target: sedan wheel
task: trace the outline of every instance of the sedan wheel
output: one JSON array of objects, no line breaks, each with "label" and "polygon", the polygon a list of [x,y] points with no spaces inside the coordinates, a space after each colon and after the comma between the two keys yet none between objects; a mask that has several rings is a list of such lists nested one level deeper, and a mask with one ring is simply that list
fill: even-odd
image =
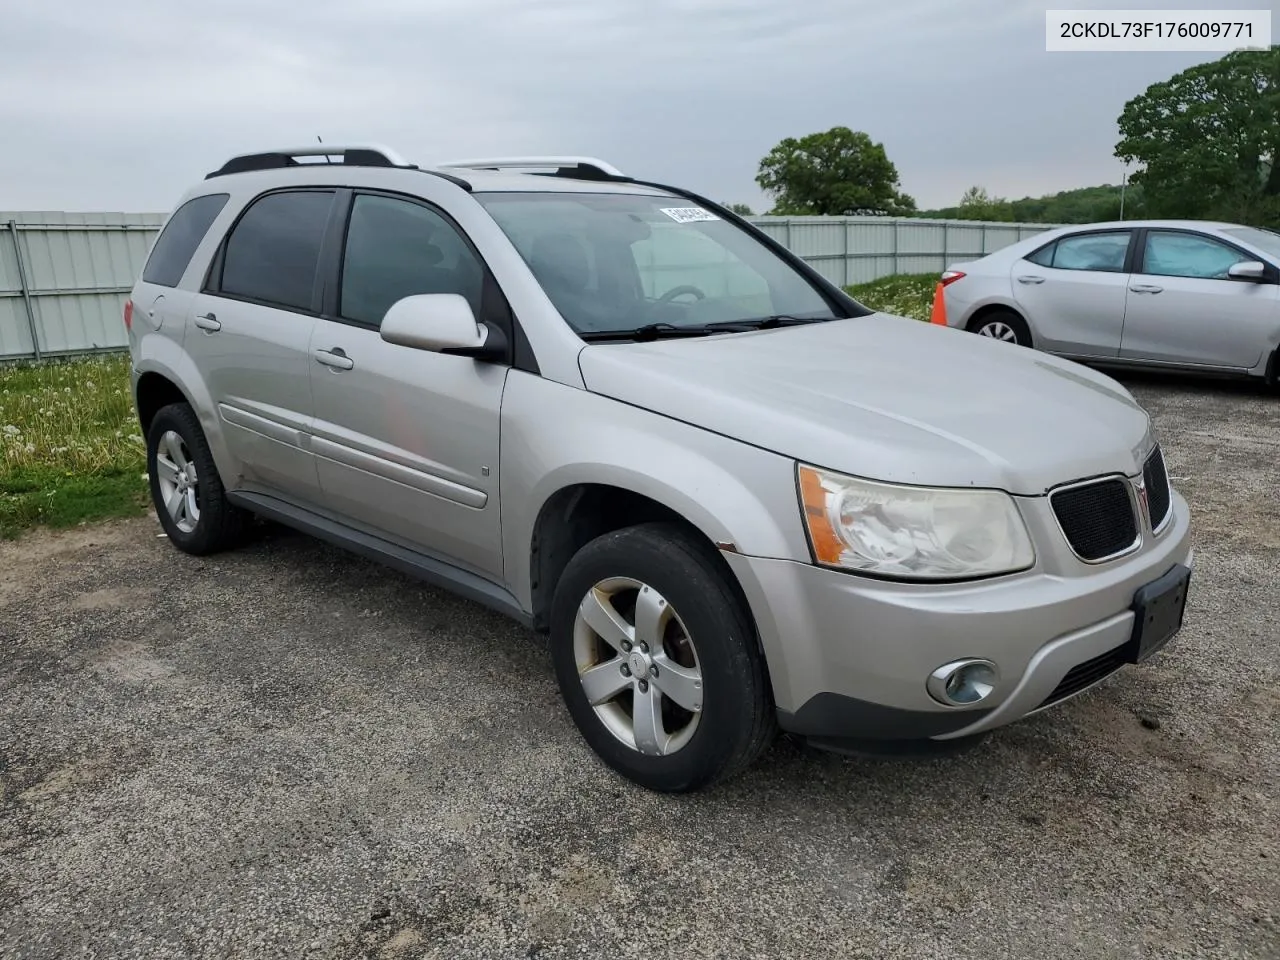
[{"label": "sedan wheel", "polygon": [[1033,347],[1031,331],[1025,319],[1014,311],[1001,309],[990,312],[969,324],[967,329],[981,336],[1001,342],[1014,344],[1025,347]]},{"label": "sedan wheel", "polygon": [[978,332],[982,336],[1007,342],[1018,343],[1018,337],[1014,330],[1006,323],[999,321],[992,321],[982,326]]}]

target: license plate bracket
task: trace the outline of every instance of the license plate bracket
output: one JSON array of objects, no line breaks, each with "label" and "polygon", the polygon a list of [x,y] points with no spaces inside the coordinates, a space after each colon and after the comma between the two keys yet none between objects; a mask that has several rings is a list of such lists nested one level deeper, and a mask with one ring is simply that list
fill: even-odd
[{"label": "license plate bracket", "polygon": [[1191,572],[1185,565],[1177,564],[1159,579],[1144,586],[1135,593],[1132,608],[1134,615],[1134,630],[1129,644],[1128,662],[1141,663],[1165,646],[1180,630],[1183,622]]}]

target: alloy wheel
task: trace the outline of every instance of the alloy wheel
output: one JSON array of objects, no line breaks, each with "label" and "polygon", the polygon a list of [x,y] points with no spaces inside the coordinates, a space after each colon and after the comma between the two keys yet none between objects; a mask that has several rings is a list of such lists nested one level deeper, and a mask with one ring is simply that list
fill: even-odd
[{"label": "alloy wheel", "polygon": [[580,601],[574,624],[574,655],[582,688],[597,717],[615,738],[644,755],[669,756],[685,746],[698,728],[703,706],[703,675],[693,640],[676,610],[653,587],[630,578],[616,577],[597,582]]},{"label": "alloy wheel", "polygon": [[171,519],[180,531],[189,534],[195,531],[200,519],[200,504],[198,478],[195,464],[183,439],[177,432],[170,430],[161,436],[156,455],[156,470],[163,504]]}]

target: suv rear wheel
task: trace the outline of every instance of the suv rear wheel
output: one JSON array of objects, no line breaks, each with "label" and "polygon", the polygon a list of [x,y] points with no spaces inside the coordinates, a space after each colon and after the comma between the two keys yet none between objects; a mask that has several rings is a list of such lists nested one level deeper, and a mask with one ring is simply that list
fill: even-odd
[{"label": "suv rear wheel", "polygon": [[191,407],[185,403],[174,403],[161,408],[154,417],[148,431],[147,446],[148,475],[153,502],[160,522],[171,542],[185,552],[197,555],[210,554],[235,545],[242,537],[247,515],[228,501],[205,436]]},{"label": "suv rear wheel", "polygon": [[749,618],[707,549],[677,525],[656,522],[608,533],[585,545],[569,563],[556,589],[551,620],[551,652],[561,692],[578,728],[596,753],[619,773],[650,789],[667,792],[692,791],[738,772],[758,757],[776,733],[776,719],[763,663]]}]

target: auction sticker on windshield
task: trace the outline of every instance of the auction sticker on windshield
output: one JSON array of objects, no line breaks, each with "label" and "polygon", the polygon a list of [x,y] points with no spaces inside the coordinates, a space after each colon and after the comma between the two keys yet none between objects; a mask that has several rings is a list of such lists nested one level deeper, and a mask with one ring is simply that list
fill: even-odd
[{"label": "auction sticker on windshield", "polygon": [[700,207],[682,207],[680,208],[661,208],[661,212],[677,222],[682,223],[705,221],[714,221],[721,218]]}]

